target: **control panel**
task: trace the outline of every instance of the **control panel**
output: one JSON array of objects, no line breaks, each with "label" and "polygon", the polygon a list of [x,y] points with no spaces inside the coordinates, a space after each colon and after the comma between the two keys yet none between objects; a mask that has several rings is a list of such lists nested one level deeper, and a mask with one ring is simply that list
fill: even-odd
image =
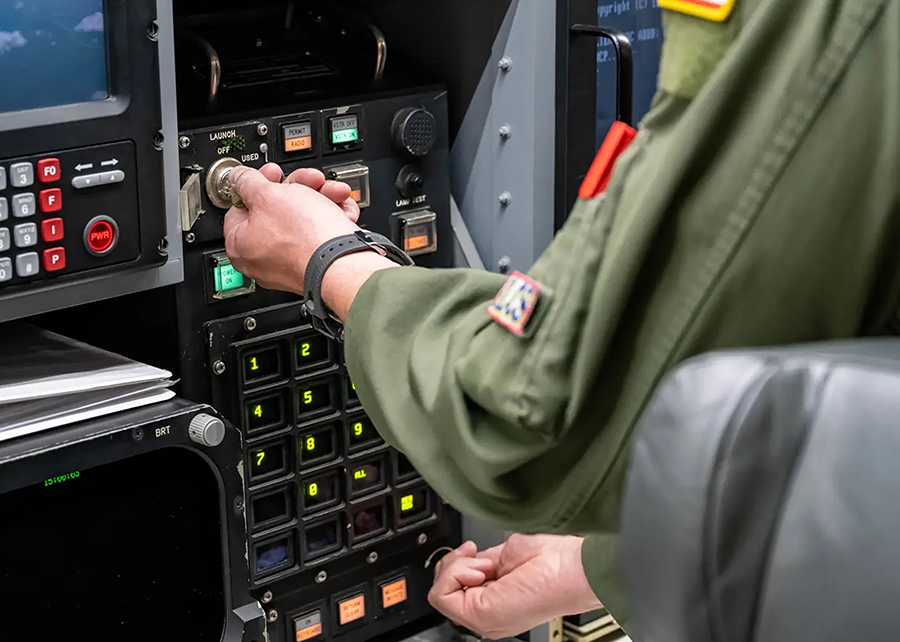
[{"label": "control panel", "polygon": [[0,295],[8,289],[124,263],[137,261],[141,254],[134,144],[129,141],[42,155],[0,161]]},{"label": "control panel", "polygon": [[320,169],[328,179],[348,183],[361,209],[360,226],[388,236],[415,257],[420,265],[436,267],[451,264],[449,205],[449,166],[446,95],[441,89],[399,97],[380,98],[279,114],[236,123],[185,130],[180,137],[182,180],[182,216],[186,242],[194,246],[221,241],[223,217],[231,203],[220,174],[239,164],[259,168],[271,161],[280,164],[286,174],[304,166]]}]

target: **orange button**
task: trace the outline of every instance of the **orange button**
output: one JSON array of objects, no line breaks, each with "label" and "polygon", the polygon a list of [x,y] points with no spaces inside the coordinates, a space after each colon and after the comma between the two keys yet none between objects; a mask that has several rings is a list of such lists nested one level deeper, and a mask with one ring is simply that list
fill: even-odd
[{"label": "orange button", "polygon": [[361,594],[343,601],[339,603],[339,622],[342,627],[365,616],[365,596]]},{"label": "orange button", "polygon": [[382,585],[382,607],[386,609],[402,603],[407,600],[407,582],[404,577],[386,584]]},{"label": "orange button", "polygon": [[290,152],[306,150],[310,149],[312,146],[312,136],[306,136],[302,137],[287,139],[285,141],[285,152]]},{"label": "orange button", "polygon": [[296,642],[304,642],[322,634],[322,625],[319,623],[298,631],[296,631]]},{"label": "orange button", "polygon": [[321,620],[321,612],[317,610],[294,619],[294,627],[297,642],[304,642],[320,636],[323,631]]}]

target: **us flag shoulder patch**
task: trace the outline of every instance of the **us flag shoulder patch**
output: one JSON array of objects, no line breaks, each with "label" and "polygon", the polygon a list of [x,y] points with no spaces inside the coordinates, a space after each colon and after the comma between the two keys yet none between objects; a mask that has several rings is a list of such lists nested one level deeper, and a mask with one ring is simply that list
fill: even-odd
[{"label": "us flag shoulder patch", "polygon": [[712,21],[720,22],[724,21],[731,15],[737,0],[658,0],[658,4],[661,8],[694,16]]},{"label": "us flag shoulder patch", "polygon": [[491,318],[517,336],[524,337],[537,307],[542,294],[542,287],[538,282],[519,272],[513,272],[503,287],[488,307],[488,313]]}]

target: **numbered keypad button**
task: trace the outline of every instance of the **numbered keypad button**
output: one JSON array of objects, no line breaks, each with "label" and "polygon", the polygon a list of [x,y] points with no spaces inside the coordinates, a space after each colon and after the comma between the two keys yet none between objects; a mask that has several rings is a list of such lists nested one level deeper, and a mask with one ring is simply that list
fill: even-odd
[{"label": "numbered keypad button", "polygon": [[13,276],[12,267],[12,263],[11,259],[7,258],[0,258],[0,283],[5,282],[11,280]]},{"label": "numbered keypad button", "polygon": [[8,199],[5,197],[0,197],[0,221],[4,221],[4,220],[8,219],[9,213]]},{"label": "numbered keypad button", "polygon": [[14,229],[15,245],[19,248],[31,247],[37,244],[38,239],[37,230],[37,225],[33,223],[17,225]]},{"label": "numbered keypad button", "polygon": [[39,259],[38,254],[34,252],[27,253],[16,256],[16,271],[19,277],[23,278],[37,275],[39,272]]},{"label": "numbered keypad button", "polygon": [[17,188],[28,187],[34,184],[35,176],[34,171],[34,167],[32,163],[27,162],[25,163],[17,163],[10,166],[10,182],[12,186]]},{"label": "numbered keypad button", "polygon": [[11,248],[11,243],[10,230],[7,228],[0,228],[0,252],[5,252]]},{"label": "numbered keypad button", "polygon": [[12,197],[13,215],[18,218],[24,218],[33,216],[36,212],[36,200],[35,195],[31,193],[19,194]]},{"label": "numbered keypad button", "polygon": [[7,173],[5,167],[0,167],[0,190],[5,190],[7,187]]}]

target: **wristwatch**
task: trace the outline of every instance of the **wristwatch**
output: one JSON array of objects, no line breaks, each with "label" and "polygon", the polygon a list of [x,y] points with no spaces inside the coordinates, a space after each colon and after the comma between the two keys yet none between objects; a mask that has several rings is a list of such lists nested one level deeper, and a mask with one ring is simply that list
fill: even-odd
[{"label": "wristwatch", "polygon": [[335,341],[343,342],[344,334],[343,325],[328,309],[323,300],[321,289],[325,274],[330,266],[341,257],[366,251],[373,251],[404,267],[415,265],[412,259],[383,235],[360,230],[354,233],[334,238],[321,245],[312,256],[306,270],[304,282],[304,295],[303,310],[310,317],[313,328]]}]

